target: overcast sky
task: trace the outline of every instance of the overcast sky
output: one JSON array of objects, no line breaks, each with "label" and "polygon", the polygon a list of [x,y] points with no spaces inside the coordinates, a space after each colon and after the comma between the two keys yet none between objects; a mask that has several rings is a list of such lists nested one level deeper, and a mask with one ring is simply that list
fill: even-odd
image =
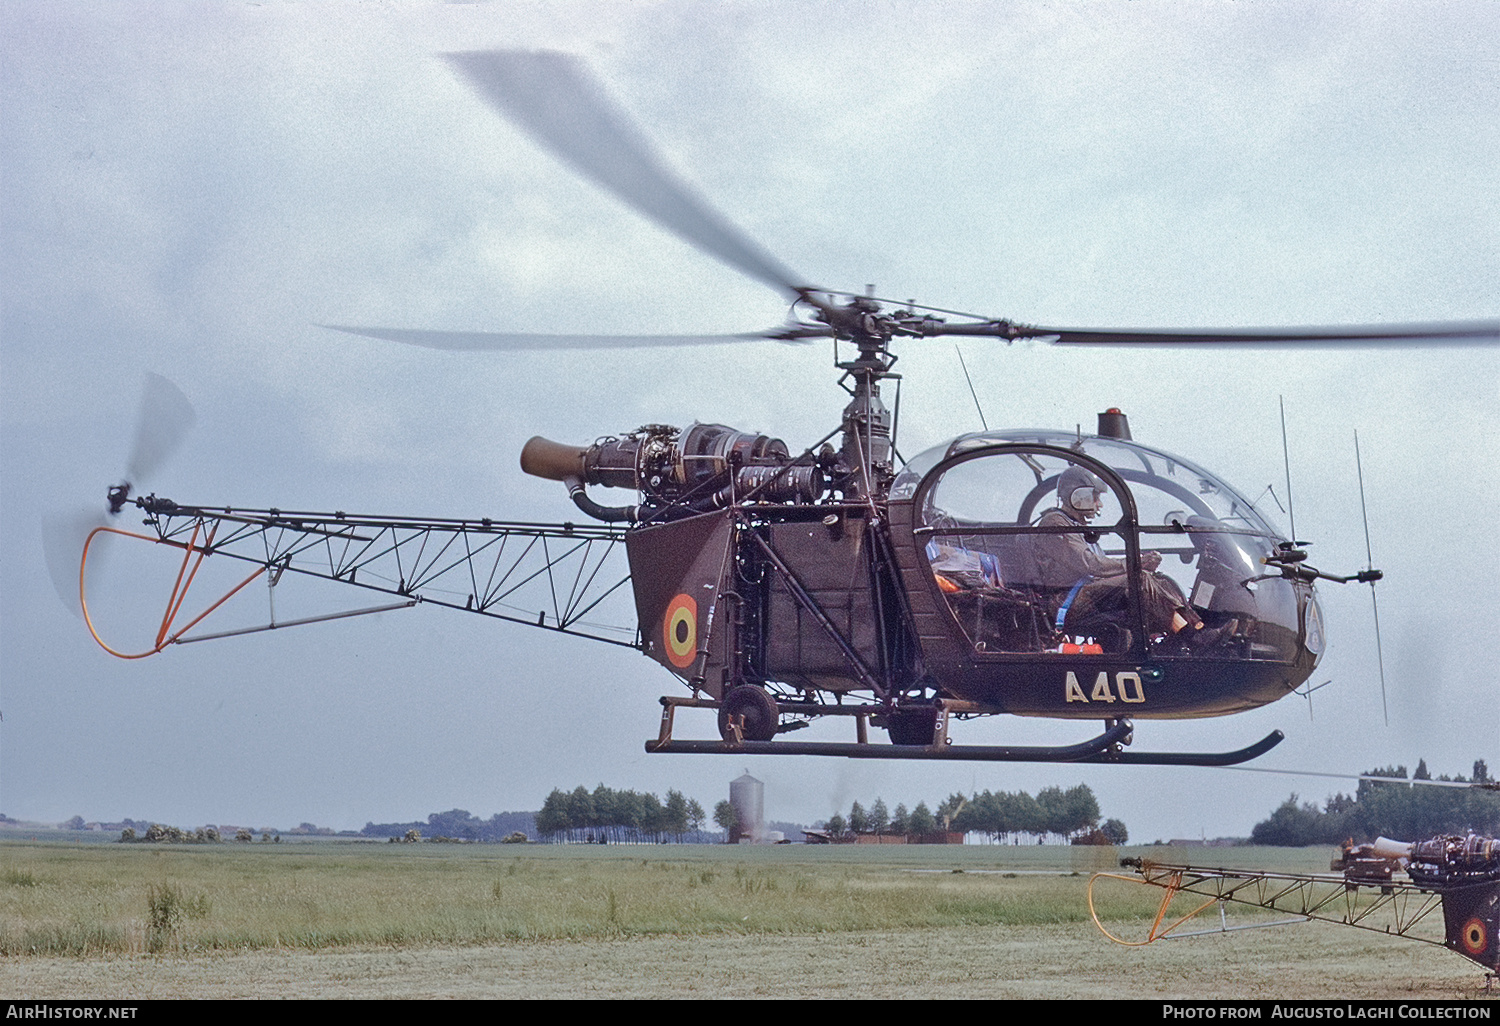
[{"label": "overcast sky", "polygon": [[[352,827],[460,806],[478,814],[537,808],[551,787],[680,788],[710,808],[745,768],[765,781],[769,816],[810,821],[880,796],[892,807],[964,791],[1088,783],[1136,839],[1244,833],[1292,791],[1316,801],[1353,783],[1221,770],[849,762],[829,759],[646,756],[663,695],[682,687],[640,654],[430,608],[193,646],[130,663],[107,656],[57,599],[40,554],[43,518],[96,509],[122,473],[145,373],[171,377],[198,409],[197,430],[149,488],[187,503],[540,520],[577,519],[560,486],[521,475],[515,457],[532,433],[578,444],[648,422],[718,421],[806,446],[833,428],[844,401],[826,348],[769,344],[620,353],[445,354],[338,335],[317,324],[587,333],[734,332],[776,325],[786,312],[775,294],[665,234],[570,172],[493,113],[438,54],[480,48],[556,49],[581,56],[687,179],[764,246],[809,280],[1028,322],[1073,326],[1224,326],[1453,320],[1500,317],[1500,6],[1468,3],[500,3],[457,4],[8,3],[0,7],[0,483],[0,713],[0,811],[10,816]],[[1500,575],[1492,522],[1500,502],[1500,348],[1163,354],[965,343],[963,350],[990,425],[1071,428],[1111,405],[1128,411],[1137,439],[1203,463],[1252,497],[1284,479],[1277,399],[1285,396],[1297,524],[1319,566],[1349,573],[1366,563],[1352,437],[1359,430],[1381,606],[1391,723],[1383,725],[1368,588],[1321,589],[1330,639],[1311,713],[1300,697],[1227,719],[1137,725],[1138,749],[1233,749],[1282,727],[1289,740],[1256,765],[1344,773],[1425,758],[1435,773],[1467,773],[1476,757],[1500,766],[1495,644]],[[900,449],[910,455],[979,424],[952,343],[904,345]],[[957,727],[957,743],[1072,743],[1090,726],[999,718]],[[120,557],[100,586],[159,605],[160,585]],[[678,721],[711,737],[712,719]]]}]

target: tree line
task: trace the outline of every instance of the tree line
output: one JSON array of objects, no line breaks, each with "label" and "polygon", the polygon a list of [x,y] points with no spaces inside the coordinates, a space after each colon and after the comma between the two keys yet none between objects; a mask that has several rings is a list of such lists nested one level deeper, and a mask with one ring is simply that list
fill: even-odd
[{"label": "tree line", "polygon": [[670,789],[664,802],[651,793],[611,789],[601,783],[592,793],[581,785],[569,792],[554,788],[535,817],[535,827],[539,835],[552,840],[593,841],[616,843],[659,843],[665,840],[682,841],[690,834],[697,835],[705,826],[705,813],[700,803]]},{"label": "tree line", "polygon": [[[1412,842],[1439,835],[1472,832],[1487,835],[1500,835],[1500,791],[1469,788],[1453,788],[1361,780],[1354,796],[1339,793],[1327,799],[1321,808],[1314,802],[1300,803],[1295,793],[1252,830],[1252,843],[1279,846],[1338,845],[1350,840],[1364,844],[1380,836]],[[1474,762],[1471,778],[1439,776],[1436,780],[1494,784],[1484,760]],[[1366,776],[1386,777],[1401,781],[1408,779],[1405,765],[1369,770]],[[1424,760],[1420,760],[1410,780],[1433,780]]]},{"label": "tree line", "polygon": [[529,812],[507,812],[497,813],[487,820],[481,819],[464,810],[455,808],[446,812],[431,813],[425,821],[377,824],[369,821],[360,832],[363,837],[402,838],[414,831],[420,836],[479,842],[498,842],[517,831],[533,836],[536,831],[534,814]]},{"label": "tree line", "polygon": [[861,834],[922,836],[940,832],[981,833],[1001,843],[1027,836],[1039,842],[1050,834],[1072,840],[1090,837],[1097,831],[1107,843],[1125,844],[1129,835],[1122,821],[1113,818],[1100,824],[1100,808],[1090,787],[1081,784],[1071,788],[1047,787],[1033,796],[1025,792],[977,792],[970,797],[956,792],[931,810],[924,801],[909,811],[901,804],[892,813],[879,797],[867,811],[857,800],[850,808],[847,818],[840,812],[829,818],[825,827],[835,839],[847,839]]}]

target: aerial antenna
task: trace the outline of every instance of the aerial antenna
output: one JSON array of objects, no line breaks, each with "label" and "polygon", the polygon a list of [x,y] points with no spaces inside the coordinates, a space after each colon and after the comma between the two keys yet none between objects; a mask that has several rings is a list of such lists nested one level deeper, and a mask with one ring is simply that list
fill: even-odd
[{"label": "aerial antenna", "polygon": [[1286,482],[1287,508],[1290,524],[1290,540],[1295,546],[1296,542],[1295,517],[1290,477],[1289,450],[1285,416],[1284,396],[1279,396],[1281,431],[1283,437],[1284,469]]},{"label": "aerial antenna", "polygon": [[987,422],[983,412],[963,357],[960,347],[955,342],[955,350],[958,356],[965,378],[979,414],[983,430],[988,431]]},{"label": "aerial antenna", "polygon": [[1267,494],[1269,494],[1281,512],[1285,513],[1286,509],[1281,503],[1279,498],[1274,491],[1274,485],[1269,483],[1256,499],[1250,503],[1251,508],[1256,508],[1256,504]]},{"label": "aerial antenna", "polygon": [[1305,698],[1308,704],[1310,722],[1314,722],[1311,694],[1314,692],[1333,683],[1332,678],[1316,686],[1306,685],[1300,690],[1295,691],[1294,694]]},{"label": "aerial antenna", "polygon": [[[1378,603],[1375,590],[1375,582],[1373,578],[1369,582],[1371,589],[1372,606],[1377,646],[1377,659],[1381,686],[1382,708],[1385,725],[1389,725],[1383,657],[1378,612]],[[1357,470],[1361,502],[1361,508],[1367,552],[1367,571],[1373,569],[1373,562],[1362,472],[1362,466],[1357,429],[1354,433]]]}]

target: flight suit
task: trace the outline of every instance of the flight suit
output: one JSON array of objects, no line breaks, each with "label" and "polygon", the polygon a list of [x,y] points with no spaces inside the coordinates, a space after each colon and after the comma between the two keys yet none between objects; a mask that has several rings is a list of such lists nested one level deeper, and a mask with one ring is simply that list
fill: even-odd
[{"label": "flight suit", "polygon": [[[1059,507],[1046,512],[1037,522],[1037,527],[1074,528],[1068,533],[1033,535],[1033,550],[1041,584],[1045,590],[1054,627],[1065,631],[1074,626],[1081,628],[1107,620],[1123,623],[1128,612],[1129,573],[1125,562],[1105,556],[1097,544],[1087,541],[1082,532],[1089,526]],[[1163,574],[1142,570],[1138,577],[1143,616],[1148,634],[1168,634],[1198,620],[1188,609],[1186,599],[1174,581]],[[1183,622],[1174,625],[1174,616]]]}]

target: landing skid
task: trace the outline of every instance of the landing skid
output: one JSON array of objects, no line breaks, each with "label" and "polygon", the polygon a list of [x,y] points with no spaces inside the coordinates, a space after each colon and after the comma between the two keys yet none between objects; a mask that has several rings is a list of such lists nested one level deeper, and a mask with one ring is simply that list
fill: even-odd
[{"label": "landing skid", "polygon": [[1232,766],[1257,758],[1272,749],[1284,739],[1284,734],[1279,730],[1274,730],[1259,741],[1242,749],[1219,753],[1190,753],[1117,751],[1077,761],[1084,762],[1141,765],[1221,766]]},{"label": "landing skid", "polygon": [[1231,766],[1265,755],[1285,738],[1279,729],[1255,743],[1239,750],[1217,753],[1161,752],[1135,752],[1123,750],[1132,740],[1133,724],[1125,720],[1114,722],[1103,734],[1071,746],[1022,746],[952,745],[946,735],[950,712],[974,712],[962,703],[940,702],[932,745],[871,744],[868,739],[868,718],[881,712],[876,706],[813,706],[800,703],[779,703],[782,712],[852,716],[856,719],[857,742],[812,742],[737,740],[677,740],[672,737],[674,714],[677,707],[717,709],[721,703],[712,700],[664,696],[660,737],[645,744],[647,753],[758,755],[810,755],[865,759],[885,759],[1011,762],[1104,763],[1139,765]]}]

